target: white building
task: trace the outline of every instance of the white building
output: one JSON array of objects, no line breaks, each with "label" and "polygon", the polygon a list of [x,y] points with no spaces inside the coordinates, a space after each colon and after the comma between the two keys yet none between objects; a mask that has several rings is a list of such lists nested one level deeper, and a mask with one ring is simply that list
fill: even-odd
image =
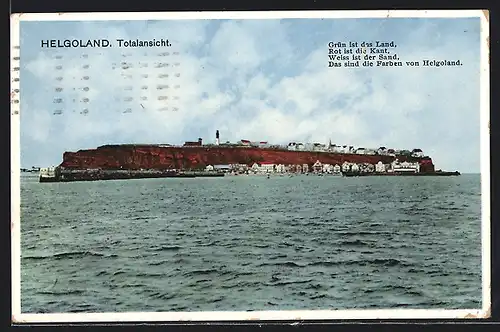
[{"label": "white building", "polygon": [[348,172],[350,170],[351,166],[351,164],[347,162],[344,162],[342,165],[342,172]]},{"label": "white building", "polygon": [[331,148],[331,151],[337,153],[342,153],[343,151],[343,150],[342,146],[333,145]]},{"label": "white building", "polygon": [[275,165],[274,163],[266,162],[262,162],[260,165],[260,171],[264,173],[271,173],[275,172]]},{"label": "white building", "polygon": [[334,167],[333,165],[333,173],[340,173],[341,171],[341,165],[340,167],[337,163]]},{"label": "white building", "polygon": [[276,166],[276,172],[280,173],[284,173],[288,170],[286,170],[286,166],[284,164],[280,164]]},{"label": "white building", "polygon": [[231,166],[229,165],[222,164],[220,165],[213,165],[214,170],[221,171],[229,171],[231,170]]},{"label": "white building", "polygon": [[242,139],[243,140],[240,140],[239,144],[242,145],[246,146],[250,146],[251,145],[251,141],[250,140],[246,140]]},{"label": "white building", "polygon": [[324,151],[326,150],[326,146],[323,144],[318,143],[314,143],[312,147],[312,150],[315,151]]},{"label": "white building", "polygon": [[360,171],[359,170],[359,168],[358,164],[354,163],[353,165],[352,163],[351,170],[351,171],[356,172]]},{"label": "white building", "polygon": [[323,167],[322,168],[322,163],[318,160],[313,164],[312,168],[314,172],[321,172]]},{"label": "white building", "polygon": [[329,174],[333,173],[334,166],[330,164],[323,164],[323,166],[322,170],[324,173],[328,173]]},{"label": "white building", "polygon": [[298,143],[295,145],[295,149],[298,150],[305,150],[305,147],[303,143]]},{"label": "white building", "polygon": [[379,147],[377,150],[377,154],[382,155],[387,155],[388,153],[386,147]]},{"label": "white building", "polygon": [[205,167],[205,171],[210,172],[210,171],[214,171],[214,166],[210,165],[208,165]]},{"label": "white building", "polygon": [[260,141],[259,143],[259,147],[262,148],[268,148],[271,146],[267,143],[269,142],[264,141]]},{"label": "white building", "polygon": [[367,172],[374,172],[375,166],[372,164],[368,163],[366,164],[365,165],[364,170]]},{"label": "white building", "polygon": [[303,164],[302,167],[302,171],[303,173],[307,173],[309,172],[309,168],[308,164]]},{"label": "white building", "polygon": [[54,167],[50,167],[46,168],[40,168],[39,175],[42,178],[54,178],[56,175],[56,168]]},{"label": "white building", "polygon": [[383,161],[379,161],[375,166],[375,172],[382,173],[380,172],[385,172],[385,165],[381,162]]},{"label": "white building", "polygon": [[305,143],[304,146],[304,150],[309,151],[313,151],[313,146],[315,146],[311,143]]},{"label": "white building", "polygon": [[245,164],[230,164],[230,168],[234,171],[244,171],[248,170],[248,166]]},{"label": "white building", "polygon": [[418,162],[416,163],[404,162],[400,163],[396,158],[396,160],[392,162],[391,167],[393,172],[413,172],[418,173],[420,170],[420,166]]},{"label": "white building", "polygon": [[358,154],[365,154],[365,152],[366,152],[364,148],[359,148],[355,150],[355,153]]},{"label": "white building", "polygon": [[411,153],[412,156],[415,157],[420,158],[424,156],[424,154],[422,150],[420,149],[413,149]]},{"label": "white building", "polygon": [[368,155],[373,155],[377,154],[377,151],[374,149],[365,149],[365,154]]},{"label": "white building", "polygon": [[254,163],[251,167],[251,169],[254,173],[258,173],[260,171],[260,167],[258,163]]}]

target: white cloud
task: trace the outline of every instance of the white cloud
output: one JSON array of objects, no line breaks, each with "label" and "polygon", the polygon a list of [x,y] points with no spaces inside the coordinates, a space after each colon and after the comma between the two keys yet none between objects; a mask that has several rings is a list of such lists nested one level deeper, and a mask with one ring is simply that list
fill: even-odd
[{"label": "white cloud", "polygon": [[[46,154],[58,158],[49,162],[55,164],[60,162],[63,151],[94,147],[100,144],[134,142],[162,142],[179,143],[202,136],[205,140],[211,140],[215,129],[220,129],[224,140],[251,139],[282,143],[292,140],[332,141],[339,144],[409,148],[419,147],[431,152],[439,167],[467,171],[478,171],[479,70],[477,43],[465,48],[464,43],[471,42],[470,36],[441,33],[439,45],[427,46],[433,32],[432,22],[423,22],[420,28],[407,33],[397,49],[402,60],[460,58],[465,65],[457,68],[411,68],[337,69],[327,68],[327,39],[318,34],[304,32],[302,36],[290,34],[295,22],[270,20],[249,21],[180,21],[164,25],[160,22],[146,22],[129,27],[125,24],[110,26],[81,23],[66,34],[78,38],[151,38],[169,38],[173,43],[169,56],[159,56],[160,50],[107,49],[89,53],[88,63],[81,58],[81,53],[64,54],[63,70],[56,72],[54,56],[37,48],[40,38],[51,38],[39,29],[34,35],[23,33],[26,39],[22,68],[23,91],[21,95],[23,144],[27,151],[32,151],[31,146],[56,151]],[[63,115],[52,116],[54,88],[59,86],[56,77],[63,77],[64,97],[67,101]],[[22,156],[25,163],[36,164],[48,162],[43,153]],[[349,31],[364,29],[363,21],[346,22]],[[121,62],[131,62],[132,68],[110,70],[113,63],[120,67]],[[167,61],[171,65],[167,68],[154,68],[154,63]],[[85,116],[79,113],[87,106],[89,113]],[[471,154],[464,163],[463,151]],[[139,63],[146,63],[148,68],[139,68]],[[169,107],[171,111],[159,112],[163,107]],[[162,96],[168,96],[169,100],[158,100]],[[88,81],[80,80],[85,76],[91,77]],[[315,39],[313,43],[307,45],[308,39]],[[122,112],[131,107],[132,113]],[[88,97],[89,103],[80,102]],[[166,73],[169,78],[159,78]]]}]

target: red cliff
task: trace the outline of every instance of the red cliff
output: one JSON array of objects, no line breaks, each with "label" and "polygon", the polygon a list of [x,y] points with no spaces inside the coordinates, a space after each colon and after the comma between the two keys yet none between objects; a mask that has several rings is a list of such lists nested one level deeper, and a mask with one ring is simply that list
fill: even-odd
[{"label": "red cliff", "polygon": [[250,166],[256,162],[271,162],[277,164],[313,164],[318,160],[323,163],[340,165],[344,162],[367,163],[375,164],[379,161],[390,163],[396,158],[402,161],[419,161],[421,172],[434,172],[434,166],[430,157],[418,158],[418,159],[406,156],[363,155],[305,151],[290,151],[250,147],[196,146],[183,147],[148,145],[109,145],[87,150],[82,150],[75,152],[65,152],[60,167],[72,169],[129,169],[133,170],[142,169],[201,169],[208,165],[235,164],[246,164]]}]

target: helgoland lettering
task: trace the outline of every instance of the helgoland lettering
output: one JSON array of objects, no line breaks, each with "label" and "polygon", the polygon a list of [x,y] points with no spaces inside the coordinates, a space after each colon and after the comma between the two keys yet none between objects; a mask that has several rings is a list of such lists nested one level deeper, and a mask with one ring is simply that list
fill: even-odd
[{"label": "helgoland lettering", "polygon": [[106,39],[85,39],[87,40],[79,39],[71,39],[73,40],[67,39],[63,40],[55,39],[49,40],[41,40],[41,48],[89,48],[87,47],[96,48],[104,48],[111,47],[110,41]]}]

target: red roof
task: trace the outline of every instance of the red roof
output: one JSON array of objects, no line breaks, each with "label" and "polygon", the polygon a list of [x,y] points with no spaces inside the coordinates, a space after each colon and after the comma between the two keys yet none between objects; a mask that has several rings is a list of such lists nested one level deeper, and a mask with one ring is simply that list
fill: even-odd
[{"label": "red roof", "polygon": [[250,140],[243,140],[242,138],[241,142],[246,143],[250,143]]}]

